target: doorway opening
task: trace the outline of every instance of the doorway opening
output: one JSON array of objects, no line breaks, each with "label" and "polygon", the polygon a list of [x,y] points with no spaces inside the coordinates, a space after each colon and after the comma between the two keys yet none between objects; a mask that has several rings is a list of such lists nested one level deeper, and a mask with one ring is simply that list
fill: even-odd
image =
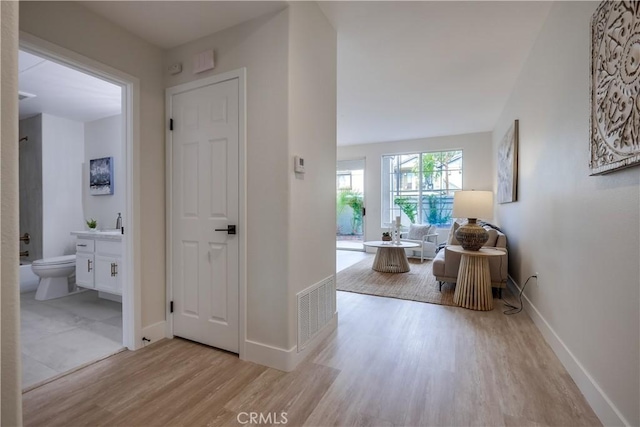
[{"label": "doorway opening", "polygon": [[337,163],[336,186],[337,191],[336,234],[336,249],[341,250],[364,251],[365,221],[364,179],[365,167],[365,159],[357,159],[355,160],[339,160]]},{"label": "doorway opening", "polygon": [[[21,34],[19,57],[19,128],[20,256],[21,329],[23,389],[30,389],[70,371],[128,348],[136,349],[140,315],[136,293],[133,231],[135,227],[133,203],[133,99],[138,83],[135,79],[82,56],[27,34]],[[98,221],[94,231],[90,229],[91,220]]]}]

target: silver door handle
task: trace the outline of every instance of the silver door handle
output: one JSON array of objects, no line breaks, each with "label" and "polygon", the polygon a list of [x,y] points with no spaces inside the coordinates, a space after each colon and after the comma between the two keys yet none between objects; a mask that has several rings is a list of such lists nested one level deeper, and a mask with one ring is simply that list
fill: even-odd
[{"label": "silver door handle", "polygon": [[91,272],[92,270],[91,266],[92,262],[89,258],[87,261],[87,266],[88,270],[86,271]]},{"label": "silver door handle", "polygon": [[236,225],[228,225],[226,229],[215,229],[215,231],[224,231],[228,233],[226,234],[235,235],[236,233]]}]

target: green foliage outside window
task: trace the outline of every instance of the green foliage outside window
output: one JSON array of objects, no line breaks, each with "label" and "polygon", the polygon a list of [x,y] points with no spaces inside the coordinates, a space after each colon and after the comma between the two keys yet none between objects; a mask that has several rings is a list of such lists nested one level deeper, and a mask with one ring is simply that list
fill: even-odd
[{"label": "green foliage outside window", "polygon": [[358,234],[362,232],[364,202],[362,193],[348,189],[343,189],[338,191],[337,202],[337,212],[339,216],[348,205],[353,211],[351,221],[351,234]]},{"label": "green foliage outside window", "polygon": [[416,223],[416,219],[418,212],[418,207],[416,202],[412,198],[400,196],[394,199],[394,204],[400,207],[402,211],[409,219],[412,224]]}]

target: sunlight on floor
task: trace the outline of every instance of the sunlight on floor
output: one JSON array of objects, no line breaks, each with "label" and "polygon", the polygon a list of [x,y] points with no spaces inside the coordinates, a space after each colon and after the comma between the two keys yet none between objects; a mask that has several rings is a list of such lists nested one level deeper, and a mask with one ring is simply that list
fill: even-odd
[{"label": "sunlight on floor", "polygon": [[373,254],[369,254],[364,252],[354,251],[340,250],[336,250],[336,272],[343,270],[351,266],[364,259],[368,258],[373,257]]}]

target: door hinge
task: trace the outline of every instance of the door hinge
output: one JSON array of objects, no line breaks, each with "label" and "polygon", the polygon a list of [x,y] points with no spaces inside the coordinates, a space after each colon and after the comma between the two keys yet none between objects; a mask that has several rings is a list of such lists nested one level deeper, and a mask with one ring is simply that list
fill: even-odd
[{"label": "door hinge", "polygon": [[171,118],[169,122],[169,130],[172,131],[173,131],[173,127],[174,127],[173,123],[173,119]]},{"label": "door hinge", "polygon": [[174,311],[174,303],[172,300],[170,303],[170,313],[173,313]]}]

